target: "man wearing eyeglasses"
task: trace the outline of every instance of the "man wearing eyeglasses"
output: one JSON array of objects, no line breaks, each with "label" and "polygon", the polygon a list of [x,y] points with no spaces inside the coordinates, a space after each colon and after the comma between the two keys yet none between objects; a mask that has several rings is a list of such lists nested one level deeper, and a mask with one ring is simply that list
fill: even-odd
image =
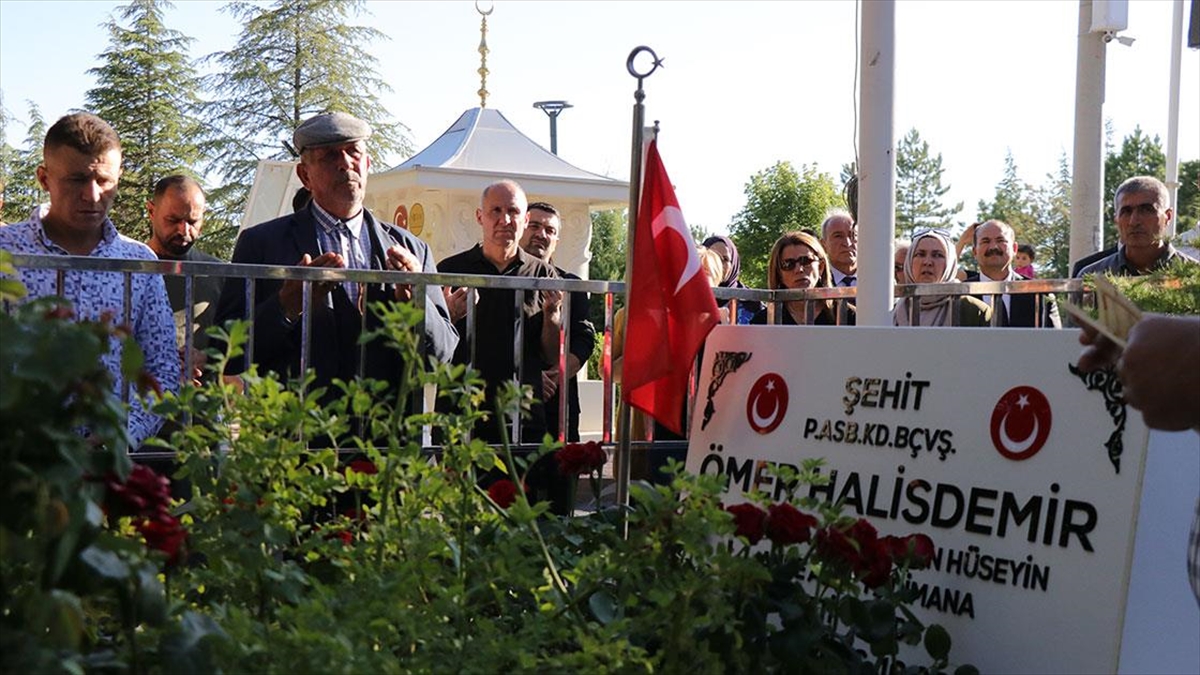
[{"label": "man wearing eyeglasses", "polygon": [[849,287],[857,286],[857,248],[858,228],[849,212],[842,209],[830,210],[821,227],[821,242],[830,259],[833,285]]},{"label": "man wearing eyeglasses", "polygon": [[[973,253],[981,269],[977,272],[968,272],[964,281],[1019,281],[1029,279],[1013,270],[1012,261],[1017,249],[1017,244],[1014,231],[1006,222],[993,219],[984,222],[974,229]],[[1004,327],[1062,327],[1053,294],[1023,294],[1006,294],[996,297],[995,312],[999,315],[993,325]]]},{"label": "man wearing eyeglasses", "polygon": [[1117,276],[1141,276],[1170,265],[1178,258],[1193,264],[1199,262],[1179,251],[1166,241],[1168,225],[1173,217],[1168,190],[1162,182],[1152,176],[1136,176],[1125,180],[1117,189],[1114,197],[1116,218],[1121,241],[1117,252],[1081,269],[1076,276],[1081,277],[1089,274],[1106,273]]}]

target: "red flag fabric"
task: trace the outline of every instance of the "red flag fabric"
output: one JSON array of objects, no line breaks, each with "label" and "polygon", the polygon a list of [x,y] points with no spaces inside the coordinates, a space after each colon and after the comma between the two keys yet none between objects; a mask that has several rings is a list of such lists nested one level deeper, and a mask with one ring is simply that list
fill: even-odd
[{"label": "red flag fabric", "polygon": [[695,244],[681,212],[671,183],[657,151],[656,140],[649,144],[635,235],[631,284],[629,291],[622,381],[630,405],[646,413],[676,433],[683,435],[683,413],[689,377],[698,351],[711,329],[719,323],[718,309],[707,276],[701,267]]}]

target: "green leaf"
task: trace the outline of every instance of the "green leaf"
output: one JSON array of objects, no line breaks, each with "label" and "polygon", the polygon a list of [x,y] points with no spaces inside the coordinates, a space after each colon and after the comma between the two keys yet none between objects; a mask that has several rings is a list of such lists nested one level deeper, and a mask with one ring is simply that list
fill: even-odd
[{"label": "green leaf", "polygon": [[128,564],[113,552],[93,546],[89,546],[80,553],[80,560],[97,574],[106,579],[117,581],[122,581],[130,577],[131,571]]},{"label": "green leaf", "polygon": [[189,610],[182,615],[178,629],[164,636],[160,644],[160,653],[164,661],[165,672],[187,675],[218,672],[219,668],[212,658],[207,645],[214,639],[228,637],[219,625],[209,616]]},{"label": "green leaf", "polygon": [[143,368],[145,361],[144,353],[136,340],[129,338],[123,341],[122,347],[121,370],[125,377],[130,380],[134,380],[137,373]]},{"label": "green leaf", "polygon": [[935,659],[943,661],[947,660],[951,647],[951,638],[945,628],[938,624],[932,624],[927,628],[924,641],[925,648],[929,655]]},{"label": "green leaf", "polygon": [[609,593],[605,591],[598,591],[590,596],[588,600],[588,606],[593,616],[603,625],[608,625],[620,615],[620,608],[615,598]]},{"label": "green leaf", "polygon": [[51,644],[62,649],[79,650],[83,636],[85,624],[85,617],[79,597],[72,593],[58,589],[50,591],[47,599],[49,603],[46,625],[47,636]]},{"label": "green leaf", "polygon": [[165,588],[158,578],[156,569],[150,564],[144,564],[137,569],[138,590],[136,598],[139,618],[149,624],[157,626],[166,621],[167,611]]}]

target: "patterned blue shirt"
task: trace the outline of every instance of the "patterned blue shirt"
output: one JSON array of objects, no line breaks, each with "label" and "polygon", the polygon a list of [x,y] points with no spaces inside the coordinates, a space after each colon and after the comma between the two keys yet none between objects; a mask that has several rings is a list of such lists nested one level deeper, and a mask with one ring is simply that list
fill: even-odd
[{"label": "patterned blue shirt", "polygon": [[[145,354],[145,369],[154,376],[165,391],[179,392],[180,362],[176,342],[174,321],[162,277],[156,274],[133,274],[131,280],[130,326],[132,334]],[[105,311],[113,313],[113,322],[121,322],[124,316],[123,292],[124,284],[122,272],[64,271],[62,295],[73,304],[76,317],[97,321]],[[45,232],[39,210],[35,209],[29,220],[0,228],[0,247],[14,254],[39,255],[68,255],[67,251],[51,241]],[[101,241],[88,257],[157,260],[156,256],[148,246],[119,234],[111,221],[105,219]],[[131,408],[128,420],[131,449],[136,450],[144,440],[157,432],[163,421],[147,410],[137,396],[131,394]],[[19,269],[19,278],[28,290],[27,299],[56,295],[56,269]],[[119,343],[114,340],[102,362],[115,378],[115,391],[119,397],[125,392],[125,383],[120,372],[121,352]]]}]

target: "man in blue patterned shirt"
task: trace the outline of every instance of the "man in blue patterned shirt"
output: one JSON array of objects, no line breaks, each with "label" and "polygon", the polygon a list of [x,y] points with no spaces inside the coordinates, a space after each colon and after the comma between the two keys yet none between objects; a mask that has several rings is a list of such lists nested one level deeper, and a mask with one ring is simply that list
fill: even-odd
[{"label": "man in blue patterned shirt", "polygon": [[[0,229],[0,247],[14,254],[85,256],[89,257],[156,260],[156,256],[146,245],[119,234],[108,216],[121,174],[122,153],[119,137],[109,124],[93,114],[77,113],[62,117],[48,130],[44,143],[43,164],[37,168],[37,180],[52,198],[48,209],[34,211],[28,220]],[[132,274],[130,307],[124,307],[124,281],[121,273],[80,270],[65,271],[61,296],[70,301],[79,319],[100,320],[106,313],[120,323],[128,310],[128,328],[145,355],[145,368],[165,391],[179,391],[180,364],[176,346],[174,320],[160,274]],[[161,418],[149,412],[137,396],[131,394],[128,427],[131,448],[137,448],[161,426]],[[19,269],[19,277],[31,298],[57,295],[55,270]],[[124,396],[127,388],[120,371],[121,347],[115,341],[102,361],[114,376],[117,396]]]}]

